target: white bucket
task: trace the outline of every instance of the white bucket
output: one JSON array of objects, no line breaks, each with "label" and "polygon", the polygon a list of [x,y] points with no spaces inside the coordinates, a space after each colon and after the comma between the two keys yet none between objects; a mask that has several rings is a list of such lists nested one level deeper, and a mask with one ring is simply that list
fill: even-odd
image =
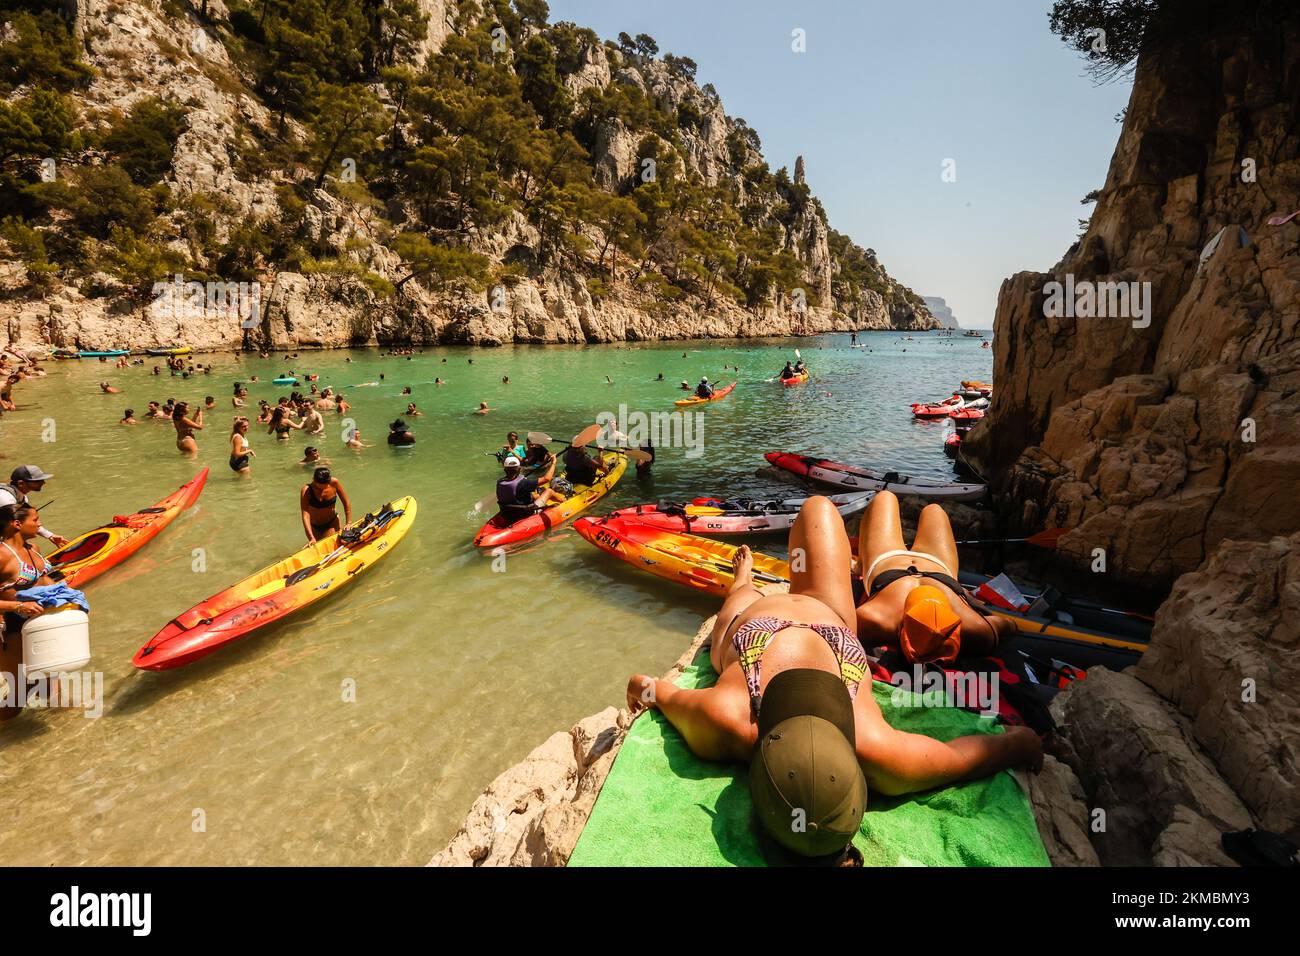
[{"label": "white bucket", "polygon": [[42,614],[26,621],[22,627],[23,661],[26,674],[31,677],[74,671],[84,667],[91,659],[89,638],[88,615],[78,608],[66,608]]}]

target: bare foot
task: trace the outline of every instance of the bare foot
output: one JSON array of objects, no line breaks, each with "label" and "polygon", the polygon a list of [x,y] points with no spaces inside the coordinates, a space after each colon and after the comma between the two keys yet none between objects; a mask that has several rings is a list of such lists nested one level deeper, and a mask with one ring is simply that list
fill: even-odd
[{"label": "bare foot", "polygon": [[636,714],[645,709],[653,709],[656,704],[655,690],[657,683],[655,679],[646,675],[634,675],[629,680],[626,692],[626,697],[628,709],[632,714]]},{"label": "bare foot", "polygon": [[736,550],[732,561],[734,576],[733,590],[752,585],[753,563],[753,553],[747,545],[742,545]]}]

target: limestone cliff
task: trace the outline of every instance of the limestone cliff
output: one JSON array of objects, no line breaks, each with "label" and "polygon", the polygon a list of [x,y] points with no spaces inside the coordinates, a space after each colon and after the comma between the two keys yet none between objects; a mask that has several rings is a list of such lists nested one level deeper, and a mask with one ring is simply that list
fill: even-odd
[{"label": "limestone cliff", "polygon": [[935,296],[924,296],[923,300],[931,313],[940,323],[940,327],[944,329],[959,329],[960,327],[952,310],[944,298]]},{"label": "limestone cliff", "polygon": [[1153,644],[1134,677],[1083,681],[1060,698],[1058,754],[1079,774],[1091,808],[1107,809],[1111,825],[1091,835],[1103,862],[1226,863],[1217,839],[1222,831],[1254,824],[1300,838],[1300,761],[1295,748],[1300,719],[1294,623],[1300,515],[1294,491],[1300,464],[1300,218],[1283,222],[1300,204],[1300,10],[1251,1],[1196,5],[1209,15],[1182,33],[1145,46],[1137,60],[1133,91],[1108,175],[1086,232],[1049,274],[1020,273],[1002,283],[995,322],[995,394],[988,418],[968,435],[962,453],[991,483],[1010,528],[1069,527],[1058,554],[1074,577],[1104,573],[1108,580],[1172,594],[1158,612]]},{"label": "limestone cliff", "polygon": [[[278,168],[257,154],[279,142],[307,143],[310,132],[271,109],[255,84],[232,13],[221,0],[76,0],[76,33],[94,78],[73,97],[82,129],[99,130],[151,96],[184,109],[165,184],[172,200],[157,239],[179,255],[192,255],[196,220],[204,219],[209,244],[222,242],[240,225],[270,223],[286,215],[281,190],[292,187],[302,199],[292,238],[311,253],[313,270],[270,261],[259,267],[260,311],[251,324],[212,309],[179,314],[128,290],[108,274],[74,275],[64,268],[35,294],[22,261],[0,240],[0,320],[11,343],[93,349],[185,343],[201,349],[412,343],[598,342],[633,339],[810,334],[833,330],[937,327],[922,301],[854,245],[851,250],[867,271],[846,282],[846,263],[832,254],[826,214],[804,184],[782,186],[757,225],[779,232],[779,246],[795,259],[799,274],[793,282],[751,303],[726,295],[662,297],[633,262],[613,267],[598,289],[571,263],[546,262],[539,252],[544,240],[532,223],[517,213],[464,238],[465,248],[486,256],[496,274],[486,290],[434,286],[411,274],[391,243],[396,228],[412,229],[410,205],[401,195],[382,208],[333,187],[312,188],[310,170],[290,163]],[[743,121],[728,116],[716,95],[661,59],[621,52],[610,43],[585,42],[572,61],[561,64],[562,82],[575,97],[588,90],[634,87],[678,121],[679,162],[703,184],[728,183],[742,199],[749,185],[744,172],[763,159],[748,133]],[[591,158],[597,184],[613,192],[626,190],[638,172],[638,152],[645,133],[614,119],[597,129]],[[426,22],[409,60],[418,69],[453,36],[492,14],[471,0],[418,0]],[[394,92],[378,81],[373,88],[387,110],[394,110]],[[583,230],[585,241],[599,248],[603,233],[594,223]],[[98,163],[96,155],[81,155],[76,165]]]},{"label": "limestone cliff", "polygon": [[[1224,538],[1265,538],[1295,530],[1300,512],[1291,493],[1300,461],[1300,341],[1300,220],[1273,227],[1266,220],[1300,208],[1300,16],[1248,28],[1246,10],[1226,5],[1221,33],[1170,43],[1140,58],[1119,144],[1087,232],[1050,274],[1020,273],[1002,284],[995,324],[995,397],[986,424],[970,433],[966,456],[994,481],[1004,500],[1024,503],[1017,516],[1021,527],[1066,526],[1077,529],[1062,540],[1062,550],[1087,569],[1097,547],[1106,551],[1107,574],[1167,588],[1178,575],[1197,568]],[[1150,324],[1141,317],[1075,318],[1048,316],[1047,284],[1073,282],[1138,282],[1150,290]],[[1202,262],[1201,251],[1223,229],[1225,237]]]}]

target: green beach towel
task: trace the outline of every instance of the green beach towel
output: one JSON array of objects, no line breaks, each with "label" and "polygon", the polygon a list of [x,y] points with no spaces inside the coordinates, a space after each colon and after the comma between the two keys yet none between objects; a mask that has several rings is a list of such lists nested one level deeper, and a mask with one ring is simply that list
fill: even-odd
[{"label": "green beach towel", "polygon": [[[625,739],[571,857],[569,866],[784,866],[789,860],[769,841],[760,841],[755,831],[745,765],[699,761],[663,715],[654,710],[636,719]],[[871,795],[856,843],[869,866],[1050,866],[1026,797],[1009,770],[987,778],[908,797]],[[1003,732],[992,720],[948,707],[900,707],[890,703],[894,688],[874,681],[871,689],[891,726],[945,740],[968,734]],[[676,682],[686,688],[709,687],[717,680],[704,648]]]}]

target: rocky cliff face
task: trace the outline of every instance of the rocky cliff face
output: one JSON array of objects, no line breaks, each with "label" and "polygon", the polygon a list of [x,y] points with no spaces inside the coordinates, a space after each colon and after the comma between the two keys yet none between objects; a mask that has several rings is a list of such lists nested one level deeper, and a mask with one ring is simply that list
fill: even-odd
[{"label": "rocky cliff face", "polygon": [[[1296,529],[1300,511],[1291,493],[1300,461],[1300,254],[1300,219],[1281,226],[1267,226],[1268,218],[1300,209],[1300,27],[1294,17],[1286,23],[1176,43],[1141,58],[1120,140],[1088,231],[1050,274],[1020,273],[1002,284],[995,326],[995,396],[986,425],[972,431],[965,446],[967,455],[1017,507],[1021,527],[1066,526],[1078,529],[1062,539],[1062,552],[1087,569],[1098,547],[1106,552],[1107,573],[1145,585],[1168,587],[1178,575],[1197,568],[1224,538],[1266,538]],[[1049,315],[1049,282],[1135,282],[1149,293],[1150,316],[1067,317]],[[1202,263],[1201,250],[1223,229],[1225,237]]]},{"label": "rocky cliff face", "polygon": [[1074,574],[1105,573],[1109,580],[1172,593],[1159,612],[1152,647],[1133,676],[1090,678],[1060,697],[1058,755],[1078,773],[1090,807],[1109,811],[1110,828],[1089,833],[1103,862],[1226,863],[1217,839],[1222,831],[1254,824],[1300,838],[1299,692],[1295,678],[1297,638],[1292,618],[1297,599],[1300,511],[1294,492],[1300,461],[1300,221],[1268,224],[1300,208],[1300,13],[1258,18],[1251,3],[1223,6],[1215,30],[1148,48],[1140,57],[1124,126],[1094,215],[1084,236],[1049,274],[1021,273],[1002,283],[995,325],[995,395],[988,419],[971,432],[962,450],[995,487],[1001,509],[1018,528],[1069,527],[1059,553]]},{"label": "rocky cliff face", "polygon": [[[347,263],[349,268],[308,274],[270,269],[260,276],[260,314],[250,330],[229,313],[200,310],[181,316],[126,294],[111,277],[100,274],[91,283],[56,280],[40,297],[24,294],[25,270],[0,241],[0,321],[11,343],[88,349],[185,343],[201,349],[441,342],[490,345],[508,342],[600,342],[612,340],[798,334],[855,329],[927,329],[938,325],[919,300],[880,269],[877,286],[847,294],[833,284],[841,266],[830,253],[826,216],[814,199],[780,222],[782,246],[799,260],[809,303],[806,309],[786,291],[747,309],[730,299],[661,301],[633,284],[634,275],[616,273],[599,303],[574,271],[555,265],[509,276],[482,293],[440,292],[403,279],[406,271],[371,209],[320,188],[309,193],[298,230],[318,260]],[[133,0],[77,0],[77,31],[96,77],[75,99],[83,121],[90,126],[155,95],[184,108],[185,116],[166,183],[174,198],[219,196],[225,208],[214,226],[221,241],[233,226],[277,215],[277,186],[303,181],[304,170],[253,171],[246,159],[253,133],[264,140],[276,121],[253,89],[246,72],[222,43],[228,14],[221,0],[208,0],[206,23],[182,3]],[[743,194],[744,182],[727,140],[738,129],[719,101],[658,59],[617,55],[598,43],[587,45],[563,83],[575,94],[616,84],[633,85],[673,111],[688,100],[697,118],[681,129],[682,163],[705,183],[732,181]],[[597,183],[615,191],[634,177],[641,135],[613,120],[598,130],[594,159]],[[495,264],[530,259],[542,242],[535,229],[518,215],[472,239],[472,248]],[[452,0],[418,0],[428,26],[414,53],[415,66],[428,59],[476,9]],[[186,211],[174,212],[168,246],[186,249]],[[357,276],[359,272],[400,287],[388,295]],[[289,120],[288,136],[302,135]]]}]

